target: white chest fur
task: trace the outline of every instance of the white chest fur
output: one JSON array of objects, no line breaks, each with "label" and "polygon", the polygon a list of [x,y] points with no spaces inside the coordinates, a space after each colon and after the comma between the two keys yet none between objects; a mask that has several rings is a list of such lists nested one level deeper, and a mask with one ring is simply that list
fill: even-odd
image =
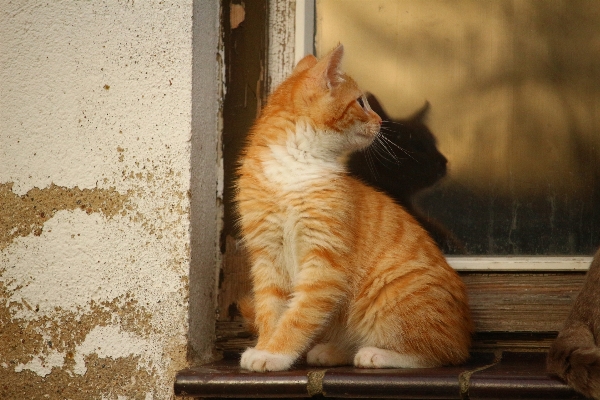
[{"label": "white chest fur", "polygon": [[[316,193],[324,189],[330,189],[341,174],[345,173],[345,166],[339,162],[338,158],[341,136],[326,132],[318,132],[304,125],[298,124],[295,131],[288,131],[285,142],[268,145],[269,149],[261,160],[263,176],[272,185],[279,197],[276,201],[280,203],[279,213],[272,221],[278,225],[277,229],[282,240],[279,264],[283,265],[292,281],[298,274],[300,260],[309,239],[312,235],[308,234],[305,219],[309,218],[306,209],[314,209],[320,206],[311,205],[311,199],[317,197]],[[323,200],[321,196],[319,201]]]},{"label": "white chest fur", "polygon": [[295,131],[288,131],[285,143],[269,144],[270,151],[262,161],[264,177],[284,192],[303,192],[324,184],[328,181],[335,180],[338,175],[344,172],[344,167],[339,161],[339,150],[343,137],[339,135],[317,131],[304,124],[297,124]]}]

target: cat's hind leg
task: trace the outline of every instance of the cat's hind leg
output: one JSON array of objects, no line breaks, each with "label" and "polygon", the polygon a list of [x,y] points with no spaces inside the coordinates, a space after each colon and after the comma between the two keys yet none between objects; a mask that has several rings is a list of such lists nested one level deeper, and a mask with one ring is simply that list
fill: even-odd
[{"label": "cat's hind leg", "polygon": [[431,366],[421,360],[417,357],[410,355],[403,354],[390,350],[383,349],[375,347],[362,347],[356,354],[354,358],[354,366],[361,368],[426,368]]},{"label": "cat's hind leg", "polygon": [[308,365],[313,366],[328,366],[351,365],[353,356],[352,352],[328,342],[329,343],[321,343],[316,345],[308,352],[306,357]]}]

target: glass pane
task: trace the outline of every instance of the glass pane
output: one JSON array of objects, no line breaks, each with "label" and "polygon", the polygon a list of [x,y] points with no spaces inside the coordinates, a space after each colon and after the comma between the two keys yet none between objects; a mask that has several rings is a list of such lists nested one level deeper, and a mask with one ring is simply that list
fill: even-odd
[{"label": "glass pane", "polygon": [[[600,1],[560,1],[508,0],[491,2],[475,0],[389,0],[367,1],[345,0],[316,0],[316,48],[319,58],[341,41],[345,47],[344,69],[366,90],[374,94],[391,119],[403,119],[420,109],[426,101],[430,102],[426,123],[437,142],[437,149],[448,160],[446,175],[422,190],[407,189],[418,213],[459,243],[446,252],[487,255],[527,255],[592,254],[600,239]],[[411,170],[409,164],[417,162],[421,172],[428,169],[427,161],[414,157],[423,145],[416,142],[397,163],[398,174]]]}]

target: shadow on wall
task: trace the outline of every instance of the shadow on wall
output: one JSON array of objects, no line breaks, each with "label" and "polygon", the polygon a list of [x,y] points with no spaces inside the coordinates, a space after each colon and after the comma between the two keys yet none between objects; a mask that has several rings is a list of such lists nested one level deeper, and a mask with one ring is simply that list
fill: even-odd
[{"label": "shadow on wall", "polygon": [[432,106],[428,124],[438,139],[439,149],[448,159],[448,176],[439,187],[422,195],[420,205],[430,216],[440,220],[464,242],[468,252],[474,254],[591,254],[600,240],[600,158],[600,29],[600,3],[587,1],[541,2],[530,0],[504,0],[491,3],[472,0],[449,2],[433,0],[358,2],[343,0],[320,0],[317,4],[317,49],[320,56],[341,40],[348,50],[344,68],[365,88],[376,93],[392,117],[407,115],[428,100]]}]

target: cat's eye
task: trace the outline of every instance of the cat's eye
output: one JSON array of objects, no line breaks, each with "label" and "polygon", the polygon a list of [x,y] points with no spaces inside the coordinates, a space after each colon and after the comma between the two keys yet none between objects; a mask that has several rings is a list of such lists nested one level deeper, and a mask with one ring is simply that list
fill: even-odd
[{"label": "cat's eye", "polygon": [[362,96],[360,98],[359,96],[356,100],[363,109],[365,109],[366,108],[365,101]]}]

